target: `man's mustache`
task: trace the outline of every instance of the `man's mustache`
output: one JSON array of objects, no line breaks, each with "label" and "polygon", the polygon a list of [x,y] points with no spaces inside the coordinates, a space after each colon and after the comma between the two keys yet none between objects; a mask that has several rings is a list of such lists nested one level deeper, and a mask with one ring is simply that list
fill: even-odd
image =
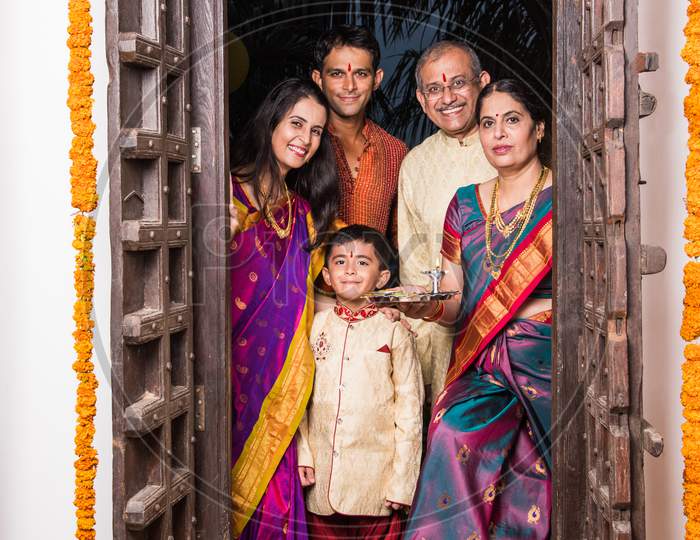
[{"label": "man's mustache", "polygon": [[466,105],[466,102],[455,102],[448,105],[438,107],[435,109],[439,112],[441,112],[445,110],[450,109],[457,107]]}]

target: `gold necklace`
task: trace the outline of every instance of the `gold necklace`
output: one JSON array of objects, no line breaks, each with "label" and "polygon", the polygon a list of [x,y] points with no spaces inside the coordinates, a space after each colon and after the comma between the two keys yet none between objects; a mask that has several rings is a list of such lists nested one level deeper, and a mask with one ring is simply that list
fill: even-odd
[{"label": "gold necklace", "polygon": [[486,259],[483,264],[484,269],[488,271],[494,279],[498,279],[505,262],[511,254],[524,231],[531,217],[535,207],[537,198],[545,183],[547,168],[543,166],[538,180],[521,210],[522,214],[517,234],[506,250],[503,254],[495,254],[491,247],[492,233],[492,228],[498,214],[498,209],[497,200],[500,181],[500,176],[496,178],[496,183],[493,189],[489,213],[486,220],[485,236],[486,250]]},{"label": "gold necklace", "polygon": [[[519,226],[526,215],[528,206],[533,203],[533,194],[539,193],[539,191],[533,190],[528,198],[527,202],[523,206],[516,214],[512,220],[507,224],[503,221],[501,213],[498,207],[498,201],[496,197],[495,220],[495,224],[497,228],[505,238],[508,238]],[[538,184],[544,180],[546,167],[542,167],[537,183]],[[500,178],[496,181],[500,181]]]},{"label": "gold necklace", "polygon": [[[287,223],[284,228],[280,227],[268,206],[265,207],[265,212],[266,220],[276,233],[279,238],[282,239],[286,238],[290,235],[293,220],[292,211],[292,207],[288,189],[285,184],[285,190],[286,202],[288,210],[288,218]],[[267,200],[267,195],[263,193],[263,195]]]},{"label": "gold necklace", "polygon": [[515,217],[507,224],[503,221],[500,211],[496,207],[495,223],[496,227],[501,233],[504,237],[504,238],[508,238],[512,233],[518,226],[524,217],[523,209],[522,208],[517,212]]}]

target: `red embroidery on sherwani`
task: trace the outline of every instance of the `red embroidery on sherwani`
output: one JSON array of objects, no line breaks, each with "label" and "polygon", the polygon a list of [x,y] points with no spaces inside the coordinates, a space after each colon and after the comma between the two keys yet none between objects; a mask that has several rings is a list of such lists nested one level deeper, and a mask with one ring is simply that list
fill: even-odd
[{"label": "red embroidery on sherwani", "polygon": [[321,332],[315,343],[312,345],[312,349],[314,356],[317,361],[323,361],[327,359],[328,354],[330,350],[330,345],[329,341],[325,332]]},{"label": "red embroidery on sherwani", "polygon": [[343,304],[337,303],[334,308],[335,314],[346,322],[351,323],[358,322],[371,317],[378,313],[378,307],[374,304],[369,304],[354,312],[349,308]]},{"label": "red embroidery on sherwani", "polygon": [[380,349],[379,347],[378,352],[385,353],[391,353],[391,350],[386,343]]}]

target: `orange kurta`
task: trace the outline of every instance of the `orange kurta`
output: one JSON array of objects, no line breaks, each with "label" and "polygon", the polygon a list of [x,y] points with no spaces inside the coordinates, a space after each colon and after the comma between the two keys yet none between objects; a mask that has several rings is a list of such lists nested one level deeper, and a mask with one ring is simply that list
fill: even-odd
[{"label": "orange kurta", "polygon": [[346,224],[363,224],[374,228],[391,237],[393,243],[396,244],[396,198],[400,165],[407,152],[407,147],[402,141],[392,136],[372,121],[367,120],[362,132],[367,141],[358,162],[351,165],[347,160],[340,139],[331,133],[331,139],[335,154],[341,194],[339,216]]}]

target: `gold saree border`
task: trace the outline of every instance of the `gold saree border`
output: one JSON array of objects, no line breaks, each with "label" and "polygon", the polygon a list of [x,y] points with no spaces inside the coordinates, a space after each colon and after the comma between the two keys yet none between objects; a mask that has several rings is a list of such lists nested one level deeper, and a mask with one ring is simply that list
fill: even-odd
[{"label": "gold saree border", "polygon": [[456,264],[461,264],[461,239],[455,237],[451,231],[444,229],[443,232],[443,237],[441,249],[441,254],[447,258],[447,259]]},{"label": "gold saree border", "polygon": [[[246,441],[243,449],[231,472],[233,515],[232,519],[233,537],[239,538],[258,505],[285,452],[291,443],[304,413],[312,390],[315,365],[308,337],[313,319],[314,306],[313,281],[323,264],[323,251],[317,248],[311,255],[311,262],[307,278],[307,298],[297,329],[293,337],[281,372],[262,404],[258,419]],[[311,218],[307,213],[307,225]]]},{"label": "gold saree border", "polygon": [[275,383],[263,402],[259,418],[246,442],[242,452],[231,472],[233,512],[233,528],[234,538],[239,537],[260,501],[282,457],[291,443],[302,417],[312,390],[314,366],[312,354],[308,341],[305,321],[308,317],[309,303],[313,310],[313,304],[307,301],[302,317],[302,322],[293,338],[284,367]]},{"label": "gold saree border", "polygon": [[550,216],[529,244],[523,248],[504,273],[490,294],[477,307],[462,338],[455,347],[454,357],[455,361],[450,367],[446,380],[445,387],[456,380],[471,363],[481,344],[511,312],[519,299],[528,288],[534,278],[551,266],[552,254],[552,220]]}]

